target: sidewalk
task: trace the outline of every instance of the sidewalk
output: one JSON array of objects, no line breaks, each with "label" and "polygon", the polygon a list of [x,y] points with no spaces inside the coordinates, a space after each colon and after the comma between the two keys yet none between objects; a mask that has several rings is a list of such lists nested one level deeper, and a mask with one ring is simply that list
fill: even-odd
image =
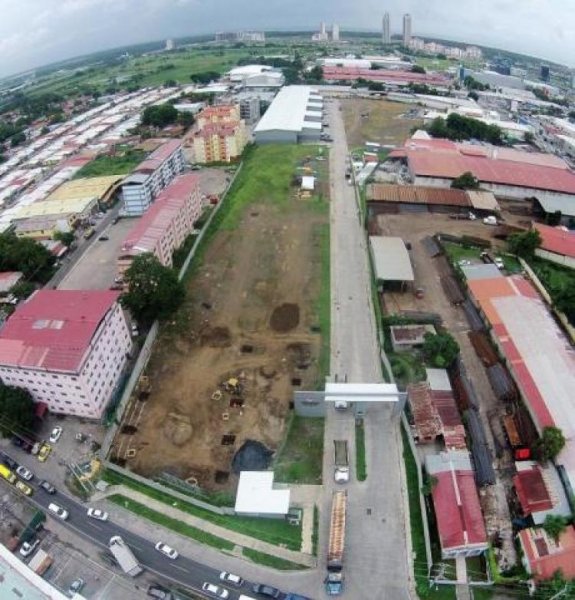
[{"label": "sidewalk", "polygon": [[229,541],[241,548],[248,548],[308,567],[314,567],[318,564],[316,557],[277,546],[234,531],[220,526],[182,511],[173,506],[164,503],[123,485],[113,485],[106,492],[96,493],[92,498],[92,503],[105,500],[108,495],[120,494],[149,508],[164,515]]}]

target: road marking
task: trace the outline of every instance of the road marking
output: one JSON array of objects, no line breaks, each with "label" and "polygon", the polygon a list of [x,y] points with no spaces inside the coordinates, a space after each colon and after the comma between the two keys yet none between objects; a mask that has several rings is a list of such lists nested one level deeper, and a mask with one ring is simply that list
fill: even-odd
[{"label": "road marking", "polygon": [[100,531],[103,531],[102,527],[96,524],[91,521],[86,521],[87,524],[96,529]]},{"label": "road marking", "polygon": [[191,573],[190,572],[189,570],[185,568],[172,563],[170,563],[172,567],[187,573]]}]

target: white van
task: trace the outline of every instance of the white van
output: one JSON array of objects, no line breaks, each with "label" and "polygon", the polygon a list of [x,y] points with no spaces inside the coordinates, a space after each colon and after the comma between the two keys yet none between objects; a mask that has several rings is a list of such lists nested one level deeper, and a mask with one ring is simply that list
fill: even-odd
[{"label": "white van", "polygon": [[255,600],[254,598],[246,595],[241,594],[238,600]]},{"label": "white van", "polygon": [[67,520],[69,516],[69,512],[65,509],[54,503],[50,503],[48,507],[48,510],[55,514],[57,517],[63,520]]}]

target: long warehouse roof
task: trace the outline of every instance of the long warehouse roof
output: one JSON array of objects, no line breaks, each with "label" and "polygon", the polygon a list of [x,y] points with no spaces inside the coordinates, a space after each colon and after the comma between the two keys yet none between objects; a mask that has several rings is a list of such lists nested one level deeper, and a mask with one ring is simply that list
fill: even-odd
[{"label": "long warehouse roof", "polygon": [[[254,132],[257,133],[275,130],[301,132],[304,128],[308,128],[312,122],[306,121],[305,118],[308,108],[309,103],[315,104],[317,101],[317,95],[311,87],[307,86],[288,86],[281,89],[255,128]],[[322,123],[318,123],[320,129]],[[317,127],[314,123],[313,127]]]}]

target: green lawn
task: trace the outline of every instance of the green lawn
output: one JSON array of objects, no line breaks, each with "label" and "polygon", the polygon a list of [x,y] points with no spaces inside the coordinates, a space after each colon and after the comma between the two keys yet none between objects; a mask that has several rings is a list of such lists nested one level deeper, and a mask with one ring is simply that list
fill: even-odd
[{"label": "green lawn", "polygon": [[121,175],[129,173],[145,158],[145,153],[141,151],[130,150],[123,154],[115,156],[99,156],[84,166],[74,175],[74,179],[90,177],[95,177],[113,175]]},{"label": "green lawn", "polygon": [[182,501],[168,493],[160,491],[119,474],[114,471],[108,470],[103,477],[111,483],[121,483],[167,505],[171,505],[184,512],[230,530],[276,545],[282,545],[292,550],[299,551],[301,547],[301,527],[291,525],[285,520],[235,516],[231,515],[221,515],[204,509],[193,504]]},{"label": "green lawn", "polygon": [[321,484],[322,478],[324,423],[324,418],[305,418],[294,414],[289,425],[286,440],[277,457],[274,466],[275,478],[277,482],[307,484]]},{"label": "green lawn", "polygon": [[455,263],[460,260],[465,259],[481,260],[480,255],[483,250],[477,247],[467,246],[452,242],[443,242],[443,247],[449,259]]},{"label": "green lawn", "polygon": [[199,542],[216,548],[220,550],[232,551],[235,546],[233,543],[181,522],[149,508],[144,505],[118,494],[106,498],[110,501],[148,520],[158,524]]},{"label": "green lawn", "polygon": [[358,481],[365,481],[367,478],[365,443],[365,432],[363,422],[356,424],[355,431],[356,466],[356,476]]},{"label": "green lawn", "polygon": [[330,373],[330,365],[331,351],[330,338],[331,304],[330,267],[330,228],[328,223],[317,226],[315,232],[317,243],[320,249],[321,261],[321,282],[319,296],[316,302],[316,309],[318,322],[321,333],[321,343],[318,368],[317,385],[318,389],[323,389],[325,383],[325,379]]},{"label": "green lawn", "polygon": [[280,570],[303,570],[308,568],[308,567],[274,556],[269,555],[250,548],[243,548],[242,555],[247,558],[256,563]]}]

